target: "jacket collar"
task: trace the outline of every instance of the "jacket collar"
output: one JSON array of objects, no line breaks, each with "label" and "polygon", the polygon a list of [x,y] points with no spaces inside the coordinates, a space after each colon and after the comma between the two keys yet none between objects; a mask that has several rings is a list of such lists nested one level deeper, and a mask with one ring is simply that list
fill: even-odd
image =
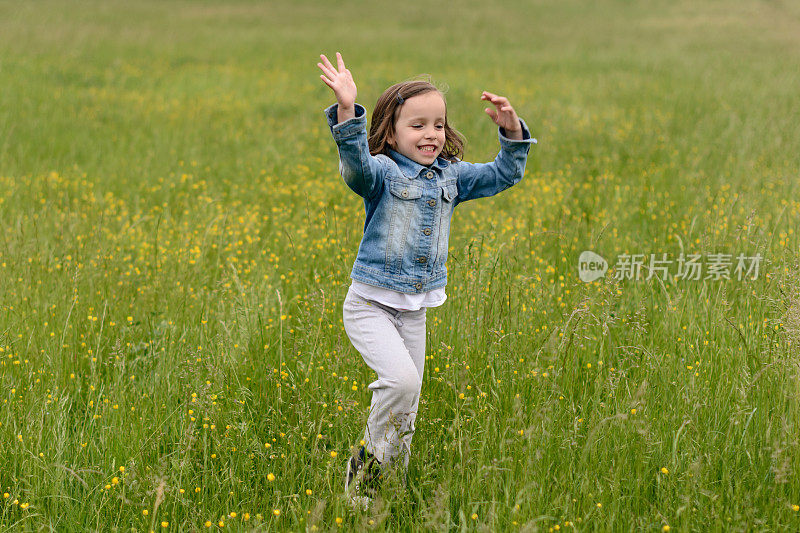
[{"label": "jacket collar", "polygon": [[396,163],[403,174],[412,179],[417,177],[423,169],[434,167],[442,170],[448,167],[450,163],[449,161],[441,157],[437,157],[436,161],[427,167],[420,164],[414,161],[394,150],[390,148],[389,150],[389,154],[392,160]]}]

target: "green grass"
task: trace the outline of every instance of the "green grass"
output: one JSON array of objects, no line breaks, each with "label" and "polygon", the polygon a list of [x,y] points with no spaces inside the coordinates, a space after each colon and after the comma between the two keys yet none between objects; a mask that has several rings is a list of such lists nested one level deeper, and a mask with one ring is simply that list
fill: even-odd
[{"label": "green grass", "polygon": [[[315,530],[662,531],[789,530],[800,529],[800,373],[796,358],[800,341],[800,99],[800,8],[781,1],[516,1],[497,6],[467,0],[433,5],[223,2],[0,2],[0,496],[0,531],[201,530]],[[466,160],[490,161],[498,149],[496,130],[482,111],[481,90],[507,95],[538,138],[522,182],[494,198],[463,204],[453,217],[446,304],[428,311],[428,358],[407,486],[389,486],[372,512],[352,512],[340,494],[345,461],[363,431],[373,376],[343,332],[341,310],[363,225],[363,204],[337,175],[336,149],[321,112],[334,98],[318,77],[317,54],[342,51],[369,112],[385,87],[424,72],[447,86],[449,120],[467,137]],[[615,280],[613,271],[591,285],[578,280],[578,255],[589,248],[614,263],[620,253],[740,253],[765,257],[756,280]]]}]

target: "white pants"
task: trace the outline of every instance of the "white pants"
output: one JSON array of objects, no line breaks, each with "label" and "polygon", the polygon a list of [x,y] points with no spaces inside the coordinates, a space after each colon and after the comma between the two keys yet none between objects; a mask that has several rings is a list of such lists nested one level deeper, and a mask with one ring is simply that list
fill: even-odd
[{"label": "white pants", "polygon": [[425,358],[426,328],[426,307],[416,311],[400,311],[364,298],[349,289],[343,305],[343,322],[346,333],[368,366],[377,373],[377,379],[367,387],[373,391],[371,405],[364,436],[366,450],[374,455],[382,464],[393,463],[399,459],[407,469],[421,389]]}]

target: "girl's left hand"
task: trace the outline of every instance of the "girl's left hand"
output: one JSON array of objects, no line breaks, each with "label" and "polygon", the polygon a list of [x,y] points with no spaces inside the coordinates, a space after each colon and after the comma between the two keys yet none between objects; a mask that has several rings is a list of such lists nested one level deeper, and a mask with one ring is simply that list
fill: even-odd
[{"label": "girl's left hand", "polygon": [[489,100],[497,109],[486,108],[485,111],[499,127],[504,128],[508,138],[516,140],[522,140],[522,130],[518,116],[509,102],[507,98],[485,91],[481,94],[481,100]]}]

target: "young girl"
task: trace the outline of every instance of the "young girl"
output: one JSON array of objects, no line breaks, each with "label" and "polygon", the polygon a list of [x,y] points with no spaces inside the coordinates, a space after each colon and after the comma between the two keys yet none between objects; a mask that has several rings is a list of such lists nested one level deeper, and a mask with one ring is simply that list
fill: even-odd
[{"label": "young girl", "polygon": [[348,186],[364,199],[366,214],[364,232],[351,274],[352,282],[343,304],[343,322],[347,335],[368,366],[377,373],[377,380],[368,385],[373,394],[364,437],[365,444],[348,462],[345,478],[346,493],[363,492],[362,499],[374,495],[382,469],[396,463],[407,467],[421,389],[425,359],[426,308],[439,306],[445,301],[446,265],[451,214],[456,205],[467,200],[495,195],[522,180],[530,144],[537,143],[506,98],[484,91],[480,97],[495,106],[484,110],[499,127],[500,152],[492,163],[476,164],[461,161],[464,138],[448,124],[444,95],[433,85],[424,81],[407,81],[391,86],[378,98],[367,137],[365,108],[355,102],[357,90],[351,74],[337,51],[337,68],[321,54],[321,78],[333,91],[338,102],[325,110],[330,129],[338,148],[340,172]]}]

